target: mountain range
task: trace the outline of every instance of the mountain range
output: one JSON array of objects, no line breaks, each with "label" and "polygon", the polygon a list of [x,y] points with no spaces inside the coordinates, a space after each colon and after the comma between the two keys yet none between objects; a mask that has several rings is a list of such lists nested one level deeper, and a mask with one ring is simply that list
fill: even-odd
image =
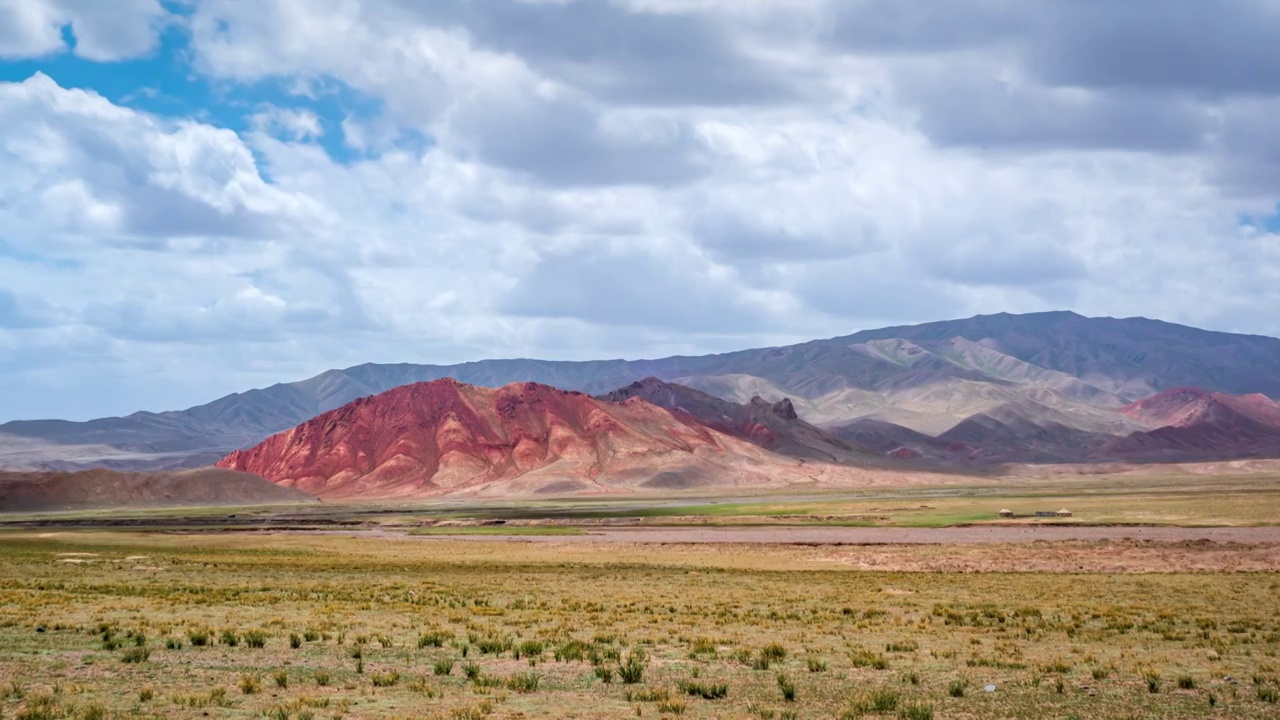
[{"label": "mountain range", "polygon": [[572,494],[643,490],[781,486],[812,480],[803,462],[768,451],[734,433],[718,431],[688,413],[665,409],[636,396],[611,401],[535,383],[514,383],[493,390],[444,379],[402,386],[322,414],[294,428],[271,437],[254,448],[234,452],[218,463],[219,467],[257,475],[325,499],[411,498],[442,495],[505,495]]},{"label": "mountain range", "polygon": [[77,422],[53,420],[19,421],[0,425],[0,467],[34,470],[85,468],[160,469],[204,465],[357,400],[402,386],[447,378],[485,389],[529,382],[598,396],[598,402],[615,402],[638,396],[659,407],[686,413],[722,436],[748,442],[777,456],[848,465],[905,462],[933,466],[979,467],[1009,463],[1160,461],[1280,456],[1279,428],[1267,410],[1280,395],[1280,339],[1207,331],[1144,318],[1087,318],[1067,311],[1024,315],[1001,314],[875,330],[787,346],[694,357],[603,361],[488,360],[458,365],[365,365],[325,372],[311,379],[238,393],[186,410]]}]

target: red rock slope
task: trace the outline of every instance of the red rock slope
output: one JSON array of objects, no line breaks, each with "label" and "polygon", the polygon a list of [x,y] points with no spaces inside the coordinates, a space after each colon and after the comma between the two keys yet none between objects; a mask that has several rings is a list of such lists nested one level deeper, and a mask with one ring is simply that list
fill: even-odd
[{"label": "red rock slope", "polygon": [[1239,396],[1193,388],[1177,388],[1162,392],[1123,408],[1122,413],[1153,428],[1149,431],[1135,433],[1108,443],[1097,455],[1127,459],[1205,459],[1259,457],[1280,457],[1280,404],[1261,394]]},{"label": "red rock slope", "polygon": [[410,498],[454,494],[507,495],[594,492],[638,488],[667,489],[785,483],[800,463],[775,455],[637,398],[616,404],[535,383],[516,383],[497,389],[480,388],[447,379],[403,386],[344,406],[270,438],[254,448],[233,452],[217,466],[259,474],[277,483],[330,499]]},{"label": "red rock slope", "polygon": [[76,472],[34,472],[28,473],[0,472],[0,512],[24,512],[113,508],[225,506],[310,503],[316,500],[305,493],[274,484],[259,476],[210,468],[201,468],[174,472],[124,473],[101,469]]}]

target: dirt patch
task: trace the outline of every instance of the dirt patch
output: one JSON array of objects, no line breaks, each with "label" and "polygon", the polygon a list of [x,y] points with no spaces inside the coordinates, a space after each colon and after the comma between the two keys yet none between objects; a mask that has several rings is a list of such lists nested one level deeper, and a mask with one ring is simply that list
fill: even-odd
[{"label": "dirt patch", "polygon": [[948,546],[945,551],[929,546],[882,546],[824,549],[817,559],[857,570],[952,572],[1136,573],[1165,572],[1173,569],[1182,572],[1259,572],[1280,570],[1280,544],[1217,543],[1208,541],[1170,542],[1123,540],[1069,541],[1025,544]]},{"label": "dirt patch", "polygon": [[545,544],[561,560],[572,557],[593,562],[601,558],[666,558],[696,564],[732,564],[736,558],[749,557],[759,564],[790,569],[845,569],[906,572],[1081,573],[1222,572],[1280,572],[1280,527],[1224,528],[1045,527],[1010,526],[1004,527],[915,528],[683,528],[592,528],[577,536],[408,536],[391,530],[311,531],[306,534],[352,535],[362,538],[440,542]]},{"label": "dirt patch", "polygon": [[[520,541],[576,541],[675,544],[717,544],[722,543],[828,545],[919,545],[1019,544],[1036,542],[1146,540],[1165,542],[1201,541],[1218,543],[1231,542],[1248,544],[1280,543],[1280,527],[1210,528],[1104,526],[1060,526],[979,526],[935,528],[858,527],[607,527],[591,528],[581,536],[561,537],[519,537]],[[474,536],[469,538],[478,541],[509,541],[514,538],[499,536]]]}]

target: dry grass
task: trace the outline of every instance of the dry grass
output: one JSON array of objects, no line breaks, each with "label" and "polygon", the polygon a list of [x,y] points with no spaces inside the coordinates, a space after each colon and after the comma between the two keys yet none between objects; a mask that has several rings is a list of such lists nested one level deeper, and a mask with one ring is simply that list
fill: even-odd
[{"label": "dry grass", "polygon": [[610,547],[607,553],[567,543],[487,543],[305,536],[143,535],[120,533],[66,533],[54,537],[10,536],[0,541],[0,677],[17,679],[0,687],[0,717],[29,717],[513,718],[720,717],[1134,717],[1134,713],[1173,718],[1214,716],[1252,718],[1276,714],[1280,641],[1280,577],[1274,573],[1095,575],[871,572],[840,569],[811,557],[798,564],[791,548]]}]

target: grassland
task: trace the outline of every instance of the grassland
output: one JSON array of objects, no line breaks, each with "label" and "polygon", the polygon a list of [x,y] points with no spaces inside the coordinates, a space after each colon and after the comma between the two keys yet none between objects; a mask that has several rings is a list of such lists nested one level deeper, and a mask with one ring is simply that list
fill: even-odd
[{"label": "grassland", "polygon": [[514,537],[537,536],[575,536],[584,534],[580,527],[551,525],[532,525],[516,526],[494,525],[464,526],[441,526],[411,529],[406,533],[411,536],[505,536]]},{"label": "grassland", "polygon": [[[1109,718],[1274,717],[1280,714],[1280,575],[1273,573],[991,573],[862,571],[823,561],[824,548],[612,547],[605,552],[578,541],[482,543],[432,538],[381,540],[324,535],[80,532],[9,532],[0,538],[0,712],[3,718],[550,718]],[[1018,553],[1015,546],[969,551]]]},{"label": "grassland", "polygon": [[[1016,522],[1027,524],[1218,526],[1255,526],[1280,524],[1280,476],[1257,474],[1206,476],[1144,474],[1001,479],[969,487],[914,487],[861,490],[807,490],[767,494],[733,494],[716,497],[681,494],[599,498],[595,497],[485,501],[464,498],[403,502],[349,503],[237,508],[169,508],[28,513],[0,513],[0,528],[18,523],[146,526],[155,529],[196,526],[211,530],[253,527],[375,527],[445,533],[433,527],[489,527],[486,523],[504,521],[506,530],[463,530],[469,533],[516,534],[518,526],[588,526],[604,524],[745,526],[749,525],[931,527],[976,524],[1008,524],[996,513],[1007,508],[1021,516]],[[1069,520],[1027,518],[1039,510],[1057,510],[1065,507],[1074,513]]]}]

